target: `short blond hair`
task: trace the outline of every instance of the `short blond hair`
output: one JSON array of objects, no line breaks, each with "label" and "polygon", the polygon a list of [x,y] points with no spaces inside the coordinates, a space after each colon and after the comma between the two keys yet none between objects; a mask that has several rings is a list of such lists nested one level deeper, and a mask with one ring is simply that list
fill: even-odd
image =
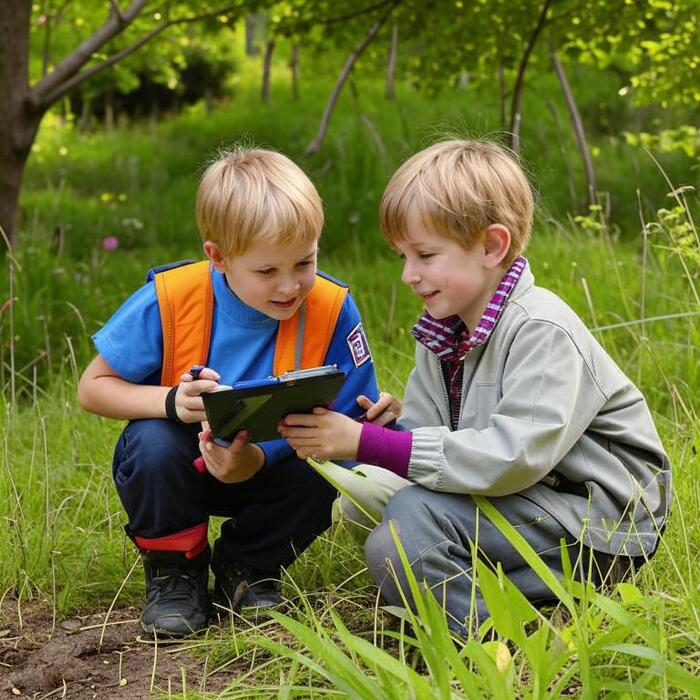
[{"label": "short blond hair", "polygon": [[281,153],[265,149],[237,146],[219,154],[217,159],[208,166],[200,181],[196,201],[197,224],[203,241],[210,240],[217,244],[225,257],[243,254],[253,243],[266,242],[272,243],[309,242],[318,239],[321,234],[324,218],[321,200],[315,187],[306,174],[294,163]]},{"label": "short blond hair", "polygon": [[406,238],[408,217],[417,215],[429,230],[459,242],[468,249],[476,243],[489,225],[501,224],[510,230],[511,244],[503,264],[509,264],[524,250],[529,240],[534,207],[532,190],[525,174],[516,159],[506,149],[491,141],[474,140],[446,140],[434,144],[415,154],[400,166],[388,183],[380,203],[380,224],[386,239],[392,245]]}]

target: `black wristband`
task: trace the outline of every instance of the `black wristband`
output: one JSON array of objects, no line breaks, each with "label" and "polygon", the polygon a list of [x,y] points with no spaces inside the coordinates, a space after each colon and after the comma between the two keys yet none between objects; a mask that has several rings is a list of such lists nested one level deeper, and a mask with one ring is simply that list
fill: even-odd
[{"label": "black wristband", "polygon": [[171,421],[182,424],[185,423],[179,417],[177,413],[175,399],[179,384],[172,387],[167,394],[165,400],[165,411],[167,416]]}]

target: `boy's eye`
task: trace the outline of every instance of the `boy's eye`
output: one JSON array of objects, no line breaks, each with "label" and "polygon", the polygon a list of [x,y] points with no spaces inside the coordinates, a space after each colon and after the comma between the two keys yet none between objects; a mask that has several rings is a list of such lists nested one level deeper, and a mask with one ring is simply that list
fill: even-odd
[{"label": "boy's eye", "polygon": [[308,267],[313,265],[313,261],[308,260],[310,261],[303,261],[299,262],[297,266],[301,268],[308,268]]},{"label": "boy's eye", "polygon": [[434,253],[424,252],[423,253],[419,253],[419,257],[422,259],[428,259],[434,256],[435,255]]},{"label": "boy's eye", "polygon": [[264,268],[266,269],[261,269],[257,270],[258,274],[265,275],[263,276],[268,276],[272,274],[275,270],[274,268]]}]

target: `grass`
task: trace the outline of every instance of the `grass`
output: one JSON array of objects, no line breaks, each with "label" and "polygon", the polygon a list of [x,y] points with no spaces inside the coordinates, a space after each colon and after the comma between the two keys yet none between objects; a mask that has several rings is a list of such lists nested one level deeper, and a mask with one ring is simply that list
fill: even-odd
[{"label": "grass", "polygon": [[[669,188],[660,172],[650,175],[644,159],[613,141],[600,142],[600,159],[617,203],[634,212],[611,225],[594,211],[574,222],[556,185],[562,163],[550,148],[551,134],[532,128],[529,151],[537,154],[543,205],[528,254],[538,282],[562,296],[591,326],[600,342],[644,392],[674,467],[674,507],[657,557],[630,582],[604,597],[570,583],[551,582],[561,602],[560,609],[544,617],[531,609],[501,575],[479,565],[478,575],[494,615],[490,626],[464,644],[451,638],[435,600],[415,594],[421,617],[409,617],[412,632],[381,608],[363,565],[362,551],[341,526],[319,539],[286,573],[285,590],[294,603],[288,615],[260,621],[241,621],[188,643],[211,670],[234,667],[238,676],[220,697],[552,697],[569,694],[585,697],[699,697],[700,598],[695,564],[700,554],[700,406],[695,392],[700,383],[700,312],[697,232],[685,210],[672,212],[683,200],[659,196]],[[143,586],[135,552],[123,533],[124,515],[110,479],[111,450],[122,425],[81,412],[74,398],[77,375],[93,353],[89,335],[142,279],[148,267],[176,258],[199,256],[191,213],[198,163],[220,143],[246,134],[298,156],[315,126],[290,99],[276,93],[271,110],[253,104],[243,90],[235,103],[204,118],[197,110],[155,127],[86,136],[64,129],[42,133],[24,196],[23,246],[6,260],[2,300],[10,298],[0,316],[0,545],[0,597],[14,600],[19,616],[26,600],[44,600],[56,620],[73,614],[140,602]],[[318,183],[328,210],[321,257],[323,269],[351,282],[366,325],[382,388],[400,394],[412,364],[413,342],[408,331],[420,310],[416,300],[399,281],[400,262],[386,248],[377,231],[376,204],[391,167],[428,134],[432,124],[491,126],[495,105],[462,106],[449,94],[428,101],[403,86],[397,108],[383,109],[377,84],[360,85],[357,100],[345,94],[323,155],[304,164]],[[636,159],[641,183],[654,206],[642,206],[643,229],[634,193],[616,187]],[[121,248],[110,253],[100,246],[105,235],[118,235]],[[326,87],[321,86],[303,99],[318,108]],[[360,114],[372,120],[380,141],[368,129]],[[205,696],[190,688],[188,698]]]}]

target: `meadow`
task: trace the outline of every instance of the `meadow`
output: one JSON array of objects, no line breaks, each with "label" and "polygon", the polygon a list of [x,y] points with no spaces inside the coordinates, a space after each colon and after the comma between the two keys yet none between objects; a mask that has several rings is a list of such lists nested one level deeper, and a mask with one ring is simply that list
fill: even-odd
[{"label": "meadow", "polygon": [[[284,589],[292,604],[286,615],[264,620],[235,620],[185,644],[209,677],[234,669],[235,674],[216,697],[562,697],[700,697],[700,485],[700,380],[700,241],[692,217],[698,206],[687,161],[675,155],[655,164],[652,157],[602,133],[594,140],[602,185],[610,207],[585,212],[577,197],[581,182],[572,174],[572,195],[561,174],[575,168],[570,137],[557,138],[553,126],[526,120],[523,136],[525,162],[539,191],[538,217],[528,255],[538,283],[558,293],[585,319],[605,348],[645,393],[674,468],[674,506],[665,537],[653,561],[607,597],[567,581],[550,580],[561,605],[543,614],[531,608],[501,576],[480,565],[477,574],[494,616],[480,634],[467,641],[451,639],[436,602],[416,592],[421,622],[408,613],[410,629],[381,607],[364,568],[361,549],[341,524],[328,531],[285,574]],[[0,611],[16,620],[27,607],[43,606],[54,626],[67,618],[139,604],[144,589],[137,554],[123,533],[124,517],[110,478],[111,452],[122,425],[84,413],[74,400],[77,378],[92,354],[90,336],[155,264],[200,255],[192,211],[198,172],[219,146],[242,139],[277,148],[298,159],[315,126],[328,85],[309,86],[302,105],[293,101],[281,81],[269,107],[258,104],[253,85],[243,82],[233,100],[206,114],[200,105],[159,124],[125,125],[110,133],[85,134],[51,115],[35,147],[23,199],[23,239],[3,261],[0,322],[0,518]],[[406,155],[443,132],[494,134],[496,106],[480,93],[443,94],[429,100],[403,85],[394,104],[383,101],[380,85],[369,80],[343,96],[324,151],[303,163],[325,201],[327,222],[321,245],[321,268],[350,283],[361,309],[382,388],[400,395],[412,363],[413,342],[408,332],[420,311],[417,299],[399,281],[400,262],[381,240],[376,219],[377,203],[390,171]],[[174,697],[208,697],[205,684],[186,690],[185,678],[177,690],[151,682],[155,692]],[[533,95],[525,110],[537,111],[539,95]],[[546,577],[534,554],[522,551]]]}]

